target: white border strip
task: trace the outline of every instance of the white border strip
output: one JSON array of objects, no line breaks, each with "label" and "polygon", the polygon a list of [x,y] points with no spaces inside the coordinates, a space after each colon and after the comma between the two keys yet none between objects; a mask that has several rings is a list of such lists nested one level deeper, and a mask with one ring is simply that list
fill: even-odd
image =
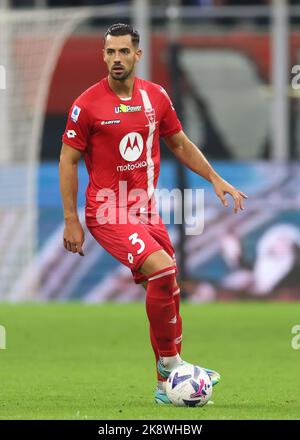
[{"label": "white border strip", "polygon": [[174,293],[173,291],[173,296],[178,295],[180,292],[180,288],[178,288]]},{"label": "white border strip", "polygon": [[[150,200],[154,192],[154,163],[152,159],[152,154],[153,136],[155,129],[155,120],[151,123],[148,118],[149,124],[149,131],[146,143],[147,151],[147,176],[148,180],[147,187],[148,197]],[[148,94],[144,89],[140,89],[140,94],[141,92],[145,112],[150,112],[154,111],[151,104]]]},{"label": "white border strip", "polygon": [[148,281],[151,281],[165,276],[169,275],[173,273],[175,273],[175,269],[172,269],[168,271],[162,273],[149,278],[148,277]]}]

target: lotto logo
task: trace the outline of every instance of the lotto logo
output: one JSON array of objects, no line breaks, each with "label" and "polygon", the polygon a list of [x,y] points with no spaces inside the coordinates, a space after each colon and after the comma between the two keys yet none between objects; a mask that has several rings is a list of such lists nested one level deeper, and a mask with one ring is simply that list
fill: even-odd
[{"label": "lotto logo", "polygon": [[75,130],[68,130],[66,133],[67,137],[69,138],[73,138],[77,135],[76,134]]}]

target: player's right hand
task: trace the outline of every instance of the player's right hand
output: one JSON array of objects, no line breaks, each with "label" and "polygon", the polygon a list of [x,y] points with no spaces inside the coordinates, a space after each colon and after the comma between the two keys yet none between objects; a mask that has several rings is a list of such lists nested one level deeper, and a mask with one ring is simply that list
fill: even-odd
[{"label": "player's right hand", "polygon": [[65,226],[63,235],[63,239],[64,247],[69,251],[75,253],[79,253],[80,256],[85,256],[82,248],[84,241],[84,231],[78,219],[75,220],[71,220],[65,221]]}]

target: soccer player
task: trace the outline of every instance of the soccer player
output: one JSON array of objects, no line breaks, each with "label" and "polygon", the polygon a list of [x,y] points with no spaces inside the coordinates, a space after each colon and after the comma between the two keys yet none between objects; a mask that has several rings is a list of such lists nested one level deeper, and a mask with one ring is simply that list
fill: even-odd
[{"label": "soccer player", "polygon": [[[141,57],[138,32],[129,25],[117,23],[109,27],[104,37],[103,59],[108,69],[108,76],[88,89],[77,98],[70,109],[60,157],[60,185],[63,203],[65,226],[63,237],[65,249],[83,256],[84,231],[79,221],[77,211],[77,163],[83,153],[89,176],[89,182],[86,194],[86,225],[97,242],[119,261],[131,269],[135,282],[142,283],[146,289],[146,310],[150,325],[150,339],[155,354],[158,383],[155,393],[155,402],[165,404],[170,403],[165,393],[165,382],[171,371],[184,362],[181,358],[182,322],[179,310],[180,290],[176,280],[176,265],[173,248],[165,226],[155,209],[153,193],[157,183],[160,163],[159,138],[163,139],[179,161],[212,184],[217,195],[224,205],[229,206],[224,194],[229,193],[234,200],[234,212],[244,208],[243,200],[246,196],[220,177],[184,132],[175,110],[165,90],[160,86],[135,76],[135,66]],[[215,385],[221,377],[216,371],[206,369]],[[140,194],[138,209],[133,194]]]}]

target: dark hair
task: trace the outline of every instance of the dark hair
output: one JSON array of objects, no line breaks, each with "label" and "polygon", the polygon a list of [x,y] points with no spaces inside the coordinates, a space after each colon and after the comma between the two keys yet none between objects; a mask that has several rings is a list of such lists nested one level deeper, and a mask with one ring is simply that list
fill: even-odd
[{"label": "dark hair", "polygon": [[108,28],[104,35],[104,41],[105,41],[108,35],[116,36],[131,35],[132,42],[135,46],[139,46],[140,36],[138,32],[139,31],[134,30],[132,26],[127,24],[121,23],[115,23]]}]

